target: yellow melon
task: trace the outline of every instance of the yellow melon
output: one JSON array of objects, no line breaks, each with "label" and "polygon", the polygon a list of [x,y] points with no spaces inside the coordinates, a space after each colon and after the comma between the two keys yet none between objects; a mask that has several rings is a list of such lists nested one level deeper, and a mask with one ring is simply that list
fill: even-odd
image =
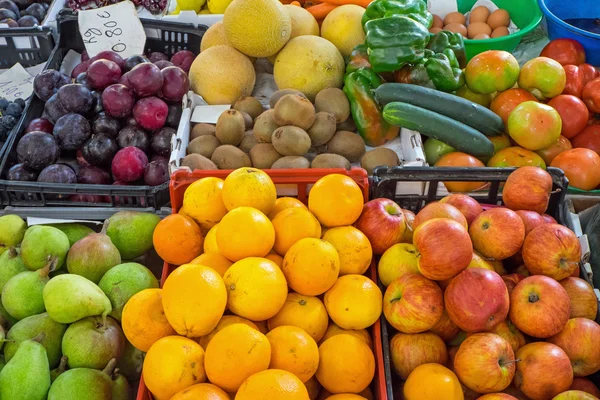
[{"label": "yellow melon", "polygon": [[295,5],[288,4],[283,6],[290,16],[292,23],[292,28],[290,40],[298,36],[309,35],[319,36],[320,29],[316,20],[312,14],[303,8]]},{"label": "yellow melon", "polygon": [[348,4],[338,7],[330,12],[324,20],[321,29],[321,36],[331,42],[336,46],[343,56],[348,57],[356,46],[365,42],[365,33],[361,22],[365,9],[357,5]]},{"label": "yellow melon", "polygon": [[201,53],[211,47],[218,45],[231,45],[227,39],[222,21],[219,21],[211,26],[204,34],[202,38],[201,45]]}]

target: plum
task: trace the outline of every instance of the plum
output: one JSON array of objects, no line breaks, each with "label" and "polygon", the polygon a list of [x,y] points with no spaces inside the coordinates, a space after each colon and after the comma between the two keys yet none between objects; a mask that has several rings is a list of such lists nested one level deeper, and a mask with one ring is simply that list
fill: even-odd
[{"label": "plum", "polygon": [[54,126],[53,134],[60,148],[67,151],[79,149],[91,136],[91,128],[86,118],[78,114],[69,113],[59,119]]},{"label": "plum", "polygon": [[45,103],[44,108],[44,115],[41,117],[48,119],[51,123],[55,124],[58,119],[67,113],[63,108],[61,104],[58,100],[56,94],[55,94]]},{"label": "plum", "polygon": [[161,160],[157,160],[149,163],[146,168],[144,174],[144,181],[147,185],[152,186],[157,186],[164,183],[169,181],[168,162]]},{"label": "plum", "polygon": [[129,80],[130,72],[126,72],[128,73],[123,74],[120,79],[118,83],[123,85],[131,89],[132,87],[132,86]]},{"label": "plum", "polygon": [[82,73],[87,72],[88,69],[90,65],[90,60],[85,60],[87,61],[82,61],[82,62],[75,66],[71,73],[71,78],[76,78]]},{"label": "plum", "polygon": [[97,91],[92,91],[91,94],[93,99],[92,106],[90,110],[86,115],[89,118],[91,118],[98,114],[105,111],[104,110],[101,94],[101,93]]},{"label": "plum", "polygon": [[63,109],[69,113],[73,113],[84,114],[90,110],[93,102],[93,98],[90,90],[83,85],[79,84],[68,84],[61,87],[57,92],[57,98]]},{"label": "plum", "polygon": [[157,97],[147,97],[139,100],[135,105],[133,111],[133,115],[137,123],[142,127],[148,130],[153,131],[160,129],[164,126],[168,113],[168,107],[166,103]]},{"label": "plum", "polygon": [[139,64],[142,63],[151,62],[145,56],[141,55],[135,55],[131,56],[125,60],[125,71],[129,71]]},{"label": "plum", "polygon": [[139,97],[146,97],[154,95],[163,87],[164,80],[160,69],[156,65],[149,63],[142,63],[135,66],[128,74],[128,79],[135,94]]},{"label": "plum", "polygon": [[143,153],[148,153],[150,149],[150,145],[148,136],[140,127],[127,126],[119,132],[117,139],[117,143],[120,148],[124,148],[132,146],[136,147],[145,152]]},{"label": "plum", "polygon": [[119,149],[119,148],[115,140],[111,137],[104,134],[94,135],[94,136],[83,145],[82,152],[83,158],[88,162],[93,165],[101,167],[110,167],[113,158]]},{"label": "plum", "polygon": [[177,129],[180,121],[181,119],[182,109],[182,105],[180,104],[170,104],[168,107],[168,115],[166,121],[166,125],[173,128]]},{"label": "plum", "polygon": [[33,4],[32,4],[26,8],[24,13],[31,16],[35,18],[39,21],[42,21],[45,17],[46,13],[46,9],[40,4],[39,3],[35,3]]},{"label": "plum", "polygon": [[118,82],[121,77],[121,69],[118,64],[112,61],[103,59],[99,59],[91,63],[87,69],[88,79],[94,89],[103,89]]},{"label": "plum", "polygon": [[172,137],[176,134],[176,130],[172,128],[168,127],[164,127],[161,129],[152,136],[150,145],[153,153],[160,156],[166,157],[170,156],[171,147],[171,143]]},{"label": "plum", "polygon": [[155,161],[163,161],[168,163],[169,162],[169,158],[163,156],[157,155],[152,155],[150,159],[149,160],[150,162]]},{"label": "plum", "polygon": [[28,15],[24,16],[23,16],[17,21],[19,26],[20,27],[33,27],[39,25],[39,21],[35,17]]},{"label": "plum", "polygon": [[187,50],[180,50],[172,56],[170,61],[176,66],[188,73],[191,66],[196,56],[191,51]]},{"label": "plum", "polygon": [[77,175],[77,182],[83,184],[110,184],[110,176],[108,172],[101,169],[95,166],[88,166],[80,168],[80,169]]},{"label": "plum", "polygon": [[174,66],[174,64],[169,61],[164,60],[160,60],[153,63],[161,70],[163,69],[172,66]]},{"label": "plum", "polygon": [[13,1],[17,6],[20,10],[22,10],[26,9],[29,5],[33,3],[33,0],[13,0]]},{"label": "plum", "polygon": [[136,147],[131,146],[119,150],[112,161],[111,169],[114,179],[118,181],[131,182],[141,179],[144,175],[145,169],[148,164],[148,159],[145,153]]},{"label": "plum", "polygon": [[73,183],[77,183],[77,178],[75,173],[71,167],[65,164],[59,163],[61,164],[53,164],[47,167],[41,171],[39,175],[37,180],[38,182],[55,183],[69,184]]},{"label": "plum", "polygon": [[60,149],[53,135],[43,132],[32,132],[25,135],[21,138],[17,146],[17,154],[18,162],[36,171],[40,171],[57,161],[60,155]]},{"label": "plum", "polygon": [[159,52],[151,52],[147,57],[150,62],[155,63],[158,61],[168,61],[169,59],[167,55],[163,53]]},{"label": "plum", "polygon": [[139,125],[133,116],[129,116],[125,121],[125,125],[128,126],[139,126]]},{"label": "plum", "polygon": [[91,164],[83,157],[83,153],[81,149],[80,149],[76,151],[76,160],[78,165],[82,167],[86,166],[90,166]]},{"label": "plum", "polygon": [[7,18],[9,19],[2,19],[0,20],[0,24],[5,24],[10,28],[14,28],[19,27],[19,26],[18,22],[13,19]]},{"label": "plum", "polygon": [[163,85],[159,93],[160,97],[167,101],[174,102],[181,102],[185,94],[189,91],[190,85],[187,73],[178,67],[167,67],[161,71],[163,78]]},{"label": "plum", "polygon": [[92,89],[91,85],[87,77],[87,72],[82,72],[75,77],[75,83],[80,84],[84,86],[90,90]]},{"label": "plum", "polygon": [[133,93],[128,87],[122,84],[114,84],[107,87],[102,93],[102,103],[106,113],[116,118],[124,118],[131,115],[135,101]]},{"label": "plum", "polygon": [[0,8],[6,9],[11,11],[15,14],[17,18],[20,17],[20,14],[18,6],[12,1],[10,0],[0,0]]},{"label": "plum", "polygon": [[93,61],[100,60],[98,59],[103,59],[115,62],[121,69],[124,69],[125,65],[125,60],[117,53],[113,51],[107,50],[106,51],[102,51],[92,58]]},{"label": "plum", "polygon": [[47,101],[57,92],[59,88],[72,82],[69,77],[55,70],[46,70],[39,73],[34,79],[33,84],[33,88],[35,95],[43,101]]},{"label": "plum", "polygon": [[18,20],[19,18],[17,14],[10,10],[5,8],[0,8],[0,19],[9,19]]},{"label": "plum", "polygon": [[53,130],[53,126],[54,126],[49,120],[42,118],[37,118],[31,121],[30,121],[26,128],[25,133],[28,133],[34,131],[40,131],[51,134]]},{"label": "plum", "polygon": [[81,62],[88,61],[90,58],[86,50],[83,50],[80,57]]},{"label": "plum", "polygon": [[94,119],[92,123],[92,130],[93,134],[105,134],[111,137],[115,137],[121,129],[121,124],[118,119],[114,118],[109,115],[105,113],[99,113]]},{"label": "plum", "polygon": [[22,164],[14,164],[8,171],[6,177],[8,180],[15,181],[36,181],[38,176],[37,172],[27,167]]}]

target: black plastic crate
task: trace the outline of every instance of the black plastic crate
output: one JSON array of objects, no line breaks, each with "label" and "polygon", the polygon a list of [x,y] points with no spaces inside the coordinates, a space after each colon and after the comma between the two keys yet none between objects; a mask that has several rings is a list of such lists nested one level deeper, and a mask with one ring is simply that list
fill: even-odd
[{"label": "black plastic crate", "polygon": [[[0,69],[7,69],[19,62],[25,68],[37,65],[46,62],[50,57],[55,45],[51,29],[48,27],[37,26],[29,28],[0,28],[0,36],[7,44],[0,44]],[[29,41],[29,48],[18,48],[14,38],[19,38]]]},{"label": "black plastic crate", "polygon": [[[48,206],[115,207],[150,207],[159,209],[169,203],[169,195],[168,182],[158,186],[126,186],[71,184],[59,184],[13,181],[4,180],[8,169],[16,163],[16,147],[28,122],[41,116],[44,108],[44,102],[33,96],[26,112],[16,129],[18,133],[11,136],[5,146],[5,152],[0,162],[0,207],[12,206],[23,207]],[[145,48],[146,53],[155,52],[162,52],[170,56],[180,50],[190,50],[196,54],[200,54],[200,44],[207,27],[194,25],[142,19],[142,25],[147,31],[147,38]],[[73,11],[65,9],[58,14],[58,44],[53,51],[45,69],[59,69],[65,56],[70,49],[80,52],[84,51],[84,44],[78,29],[77,15]],[[101,196],[102,202],[74,202],[67,199],[72,195]],[[148,34],[158,34],[158,38]]]}]

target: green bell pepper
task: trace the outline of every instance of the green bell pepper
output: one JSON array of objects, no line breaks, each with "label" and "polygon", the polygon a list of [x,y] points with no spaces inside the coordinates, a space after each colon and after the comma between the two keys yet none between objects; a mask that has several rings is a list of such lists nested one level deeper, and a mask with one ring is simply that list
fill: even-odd
[{"label": "green bell pepper", "polygon": [[369,20],[385,18],[395,15],[402,15],[422,24],[428,29],[433,25],[433,16],[427,9],[427,4],[426,0],[373,0],[368,6],[363,15],[362,22],[363,28]]},{"label": "green bell pepper", "polygon": [[443,53],[447,49],[451,49],[453,52],[458,62],[460,68],[466,68],[466,52],[462,35],[460,34],[447,31],[441,31],[432,36],[427,46],[427,49],[431,50],[435,53]]},{"label": "green bell pepper", "polygon": [[360,68],[371,68],[371,65],[369,61],[368,48],[367,44],[358,44],[353,50],[349,58],[348,63],[346,67],[346,74],[356,71]]}]

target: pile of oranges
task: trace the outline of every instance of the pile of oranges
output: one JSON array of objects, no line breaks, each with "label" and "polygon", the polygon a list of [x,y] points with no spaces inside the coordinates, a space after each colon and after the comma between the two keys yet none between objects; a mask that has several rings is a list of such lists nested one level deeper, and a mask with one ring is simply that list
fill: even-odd
[{"label": "pile of oranges", "polygon": [[144,382],[156,400],[225,399],[247,400],[374,399],[369,387],[376,371],[372,340],[366,329],[378,321],[382,311],[382,293],[376,284],[364,275],[371,263],[372,251],[368,238],[352,225],[361,214],[364,202],[362,191],[354,180],[344,175],[326,175],[312,186],[307,205],[292,197],[277,198],[276,186],[265,172],[252,168],[242,168],[232,172],[225,180],[212,177],[200,179],[187,187],[181,211],[162,220],[154,231],[154,248],[165,261],[179,266],[165,281],[162,289],[149,289],[136,294],[127,304],[123,313],[123,329],[129,341],[137,348],[147,353],[143,367]]}]

